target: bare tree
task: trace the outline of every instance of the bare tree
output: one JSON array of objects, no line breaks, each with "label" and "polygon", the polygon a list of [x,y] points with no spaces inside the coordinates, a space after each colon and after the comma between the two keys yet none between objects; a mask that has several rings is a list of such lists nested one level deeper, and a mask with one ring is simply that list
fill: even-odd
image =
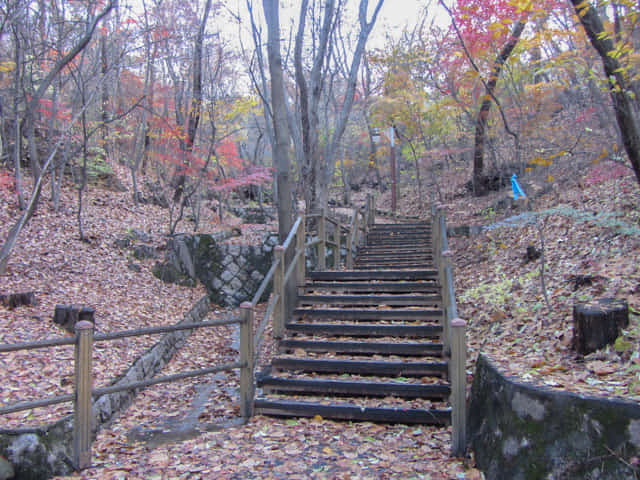
[{"label": "bare tree", "polygon": [[598,13],[588,1],[571,0],[577,15],[592,45],[598,53],[602,61],[609,88],[610,95],[612,100],[617,122],[619,126],[623,143],[638,182],[640,184],[640,126],[638,122],[638,112],[632,100],[635,96],[623,73],[623,69],[616,57],[614,43],[605,30],[602,22]]},{"label": "bare tree", "polygon": [[271,97],[270,108],[272,116],[271,122],[273,126],[274,136],[273,153],[276,172],[279,235],[280,241],[284,241],[293,224],[293,212],[291,199],[292,189],[292,181],[290,177],[291,164],[288,149],[290,139],[287,124],[287,111],[285,101],[284,78],[280,42],[279,0],[263,0],[263,9],[267,24],[267,46],[269,70],[271,83]]},{"label": "bare tree", "polygon": [[337,28],[345,1],[324,0],[322,24],[311,29],[314,34],[311,67],[307,81],[303,63],[303,54],[306,20],[310,13],[308,0],[303,0],[301,5],[298,29],[296,37],[294,56],[296,83],[298,87],[300,107],[300,120],[304,157],[302,172],[305,186],[305,200],[308,210],[320,208],[326,204],[328,197],[328,186],[332,177],[336,154],[347,124],[353,104],[359,67],[368,37],[374,25],[384,0],[378,0],[372,14],[371,20],[367,20],[368,0],[361,0],[358,8],[359,32],[349,66],[345,70],[345,88],[341,107],[337,113],[333,129],[326,128],[323,134],[327,136],[324,147],[320,148],[320,108],[323,95],[329,95],[334,86],[332,82],[336,76],[331,74],[329,66],[330,62],[337,57],[332,36],[336,36]]}]

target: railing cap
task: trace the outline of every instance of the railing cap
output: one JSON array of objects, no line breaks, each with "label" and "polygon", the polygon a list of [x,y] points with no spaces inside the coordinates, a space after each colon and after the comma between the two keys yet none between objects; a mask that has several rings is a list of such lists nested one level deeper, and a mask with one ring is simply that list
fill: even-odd
[{"label": "railing cap", "polygon": [[274,248],[275,251],[284,251],[284,246],[282,245],[276,245]]},{"label": "railing cap", "polygon": [[95,325],[91,322],[86,320],[81,320],[83,321],[78,321],[75,325],[75,329],[76,331],[93,329]]},{"label": "railing cap", "polygon": [[441,252],[441,256],[447,258],[451,258],[454,256],[454,252],[451,250],[444,250]]},{"label": "railing cap", "polygon": [[467,326],[467,322],[466,321],[458,317],[451,320],[451,326],[455,328],[456,327],[460,327],[464,328]]},{"label": "railing cap", "polygon": [[240,308],[243,309],[253,309],[253,305],[251,302],[245,301],[240,304]]}]

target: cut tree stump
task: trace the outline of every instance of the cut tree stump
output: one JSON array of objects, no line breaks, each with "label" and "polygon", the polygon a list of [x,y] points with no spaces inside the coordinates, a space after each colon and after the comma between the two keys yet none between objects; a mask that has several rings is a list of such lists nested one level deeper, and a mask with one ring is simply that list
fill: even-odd
[{"label": "cut tree stump", "polygon": [[94,321],[95,309],[80,305],[56,305],[54,313],[53,322],[59,325],[69,332],[71,333],[75,333],[75,326],[78,321],[85,320],[95,323]]},{"label": "cut tree stump", "polygon": [[34,292],[21,292],[23,293],[0,294],[0,303],[4,304],[7,308],[12,309],[21,306],[27,306],[36,305],[36,300]]},{"label": "cut tree stump", "polygon": [[573,312],[574,329],[572,349],[583,355],[593,352],[609,344],[614,343],[621,330],[629,324],[628,309],[628,303],[624,300],[620,300],[613,298],[604,298],[574,305]]}]

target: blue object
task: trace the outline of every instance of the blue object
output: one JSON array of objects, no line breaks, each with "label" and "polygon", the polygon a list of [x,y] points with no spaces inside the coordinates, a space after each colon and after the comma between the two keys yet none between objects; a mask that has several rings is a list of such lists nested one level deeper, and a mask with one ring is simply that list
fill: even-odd
[{"label": "blue object", "polygon": [[517,200],[519,196],[522,196],[522,198],[526,198],[526,195],[518,183],[516,174],[514,173],[511,178],[511,181],[515,200]]}]

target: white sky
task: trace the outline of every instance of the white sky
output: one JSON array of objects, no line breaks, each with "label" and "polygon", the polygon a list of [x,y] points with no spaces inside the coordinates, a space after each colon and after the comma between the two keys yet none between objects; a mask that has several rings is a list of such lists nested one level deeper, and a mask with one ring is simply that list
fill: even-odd
[{"label": "white sky", "polygon": [[[448,16],[438,4],[438,0],[385,0],[373,31],[369,37],[368,48],[383,48],[385,41],[385,37],[389,35],[397,39],[405,28],[412,29],[420,17],[422,9],[428,5],[430,14],[436,17],[437,23],[444,24],[448,22]],[[300,0],[280,0],[280,23],[283,30],[287,29],[290,24],[291,16],[297,22]],[[240,11],[242,18],[249,19],[246,7],[246,0],[236,0],[236,7],[228,5],[236,11]],[[254,14],[262,24],[262,0],[253,0],[254,8]],[[246,40],[243,39],[246,47],[252,48],[251,40],[248,32],[249,24],[248,20],[245,22],[247,33]],[[230,26],[231,39],[236,38],[238,34],[237,25]],[[347,3],[354,12],[359,4],[359,0],[351,0]],[[369,10],[372,11],[377,0],[369,0]]]}]

